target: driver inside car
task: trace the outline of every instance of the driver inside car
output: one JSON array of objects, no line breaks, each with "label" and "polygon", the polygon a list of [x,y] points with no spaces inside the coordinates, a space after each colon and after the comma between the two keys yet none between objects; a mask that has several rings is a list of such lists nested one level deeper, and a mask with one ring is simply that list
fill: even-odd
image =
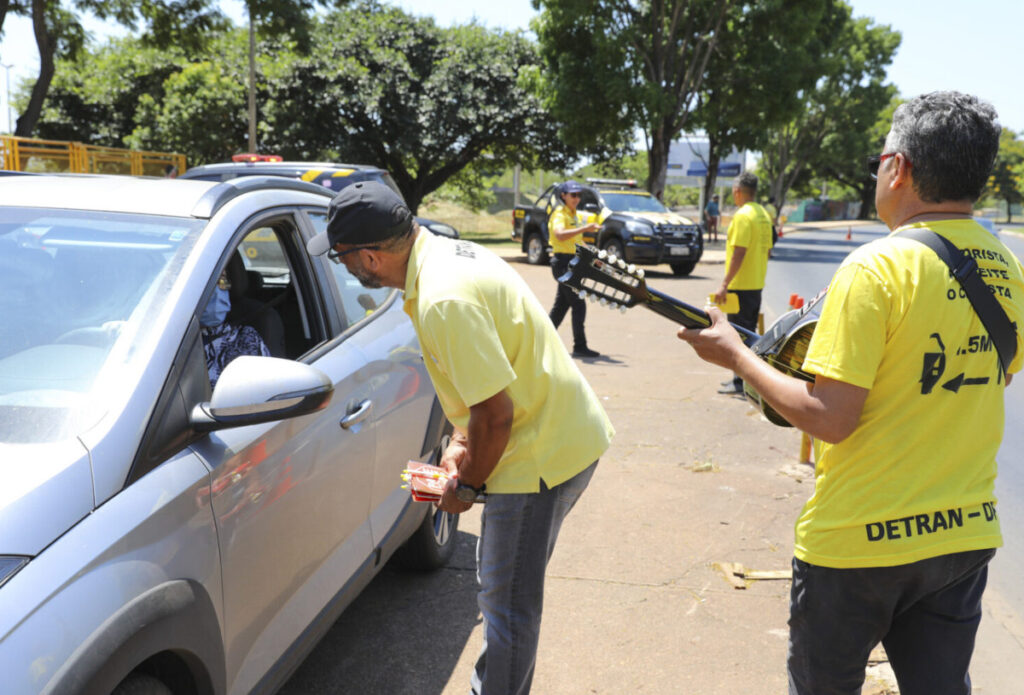
[{"label": "driver inside car", "polygon": [[238,325],[227,322],[226,318],[231,307],[230,291],[231,285],[227,277],[226,272],[222,272],[212,295],[200,317],[201,333],[211,387],[215,386],[223,370],[232,360],[241,355],[260,356],[270,356],[270,351],[262,338],[255,328],[247,325]]}]

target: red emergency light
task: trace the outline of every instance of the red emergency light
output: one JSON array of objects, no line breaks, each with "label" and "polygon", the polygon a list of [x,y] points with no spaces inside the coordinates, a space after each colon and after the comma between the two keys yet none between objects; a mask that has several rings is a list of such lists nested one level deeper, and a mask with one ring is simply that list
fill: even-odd
[{"label": "red emergency light", "polygon": [[232,155],[232,162],[278,162],[283,161],[283,157],[279,155],[273,155],[250,153]]}]

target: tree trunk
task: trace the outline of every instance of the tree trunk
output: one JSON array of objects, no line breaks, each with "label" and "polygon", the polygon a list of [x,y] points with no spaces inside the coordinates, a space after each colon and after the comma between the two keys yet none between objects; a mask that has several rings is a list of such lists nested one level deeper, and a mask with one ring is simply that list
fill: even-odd
[{"label": "tree trunk", "polygon": [[[718,145],[717,139],[709,134],[708,139],[709,144],[708,155],[706,165],[707,171],[705,179],[702,201],[705,207],[710,201],[715,189],[717,181],[717,174],[720,161],[720,149]],[[703,209],[700,214],[703,218]]]},{"label": "tree trunk", "polygon": [[663,201],[667,175],[667,162],[670,143],[667,138],[665,127],[658,127],[653,130],[648,156],[649,175],[648,180],[648,191],[659,200]]},{"label": "tree trunk", "polygon": [[874,186],[864,186],[860,188],[860,199],[861,205],[857,220],[868,220],[873,217],[874,207]]},{"label": "tree trunk", "polygon": [[52,36],[48,29],[46,21],[46,0],[32,0],[32,16],[33,28],[38,49],[40,61],[39,75],[33,87],[28,105],[24,112],[17,120],[15,135],[22,137],[31,137],[40,116],[45,99],[55,71],[54,55],[56,46]]},{"label": "tree trunk", "polygon": [[10,6],[10,0],[0,0],[0,34],[2,34],[3,27],[5,18]]}]

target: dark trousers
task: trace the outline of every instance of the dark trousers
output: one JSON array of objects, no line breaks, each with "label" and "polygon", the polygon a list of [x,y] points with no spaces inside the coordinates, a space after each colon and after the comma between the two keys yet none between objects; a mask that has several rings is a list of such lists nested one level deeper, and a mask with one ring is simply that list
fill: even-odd
[{"label": "dark trousers", "polygon": [[996,550],[990,549],[949,554],[900,566],[853,569],[837,569],[815,566],[794,558],[791,593],[788,667],[790,695],[860,695],[869,654],[876,644],[883,643],[902,695],[967,695],[972,691],[968,671],[981,614],[981,601],[987,579],[987,566]]},{"label": "dark trousers", "polygon": [[[739,312],[734,314],[728,314],[727,317],[730,322],[756,332],[758,328],[758,320],[762,297],[762,290],[729,290],[737,295],[739,306]],[[734,374],[734,383],[738,388],[743,381]]]},{"label": "dark trousers", "polygon": [[[586,301],[578,296],[571,288],[558,283],[554,304],[549,314],[550,319],[556,328],[560,325],[566,314],[571,309],[571,318],[574,349],[587,348],[587,342],[584,327],[587,306]],[[574,258],[574,254],[553,254],[551,261],[552,272],[556,280],[568,271],[569,262]]]}]

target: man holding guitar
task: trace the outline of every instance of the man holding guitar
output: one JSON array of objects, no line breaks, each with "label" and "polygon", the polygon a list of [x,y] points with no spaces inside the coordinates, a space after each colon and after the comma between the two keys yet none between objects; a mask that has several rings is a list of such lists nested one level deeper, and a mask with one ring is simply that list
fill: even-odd
[{"label": "man holding guitar", "polygon": [[[762,206],[754,201],[759,180],[753,173],[745,172],[735,179],[732,189],[733,199],[738,208],[731,221],[726,234],[726,274],[716,296],[716,302],[724,306],[729,291],[735,293],[739,301],[739,312],[728,316],[731,322],[753,331],[757,329],[768,258],[772,244],[771,234],[772,226],[771,218]],[[733,379],[723,383],[719,393],[728,394],[743,394],[742,379],[735,373]]]},{"label": "man holding guitar", "polygon": [[[970,693],[969,667],[990,560],[1002,542],[994,494],[996,460],[1004,425],[1004,389],[1023,362],[1024,273],[1013,253],[972,219],[973,206],[986,184],[998,150],[1000,128],[991,105],[957,92],[937,92],[913,99],[897,108],[883,151],[868,162],[877,179],[877,214],[894,233],[857,249],[841,264],[831,283],[802,367],[815,378],[811,383],[776,371],[750,351],[716,308],[710,310],[712,325],[705,329],[682,328],[677,334],[709,362],[734,370],[787,420],[818,440],[815,490],[796,523],[788,665],[791,695],[860,694],[869,651],[881,641],[904,695],[955,695]],[[985,304],[969,292],[972,273],[984,280],[1004,324],[978,316]],[[956,274],[921,238],[939,236],[964,251]]]}]

